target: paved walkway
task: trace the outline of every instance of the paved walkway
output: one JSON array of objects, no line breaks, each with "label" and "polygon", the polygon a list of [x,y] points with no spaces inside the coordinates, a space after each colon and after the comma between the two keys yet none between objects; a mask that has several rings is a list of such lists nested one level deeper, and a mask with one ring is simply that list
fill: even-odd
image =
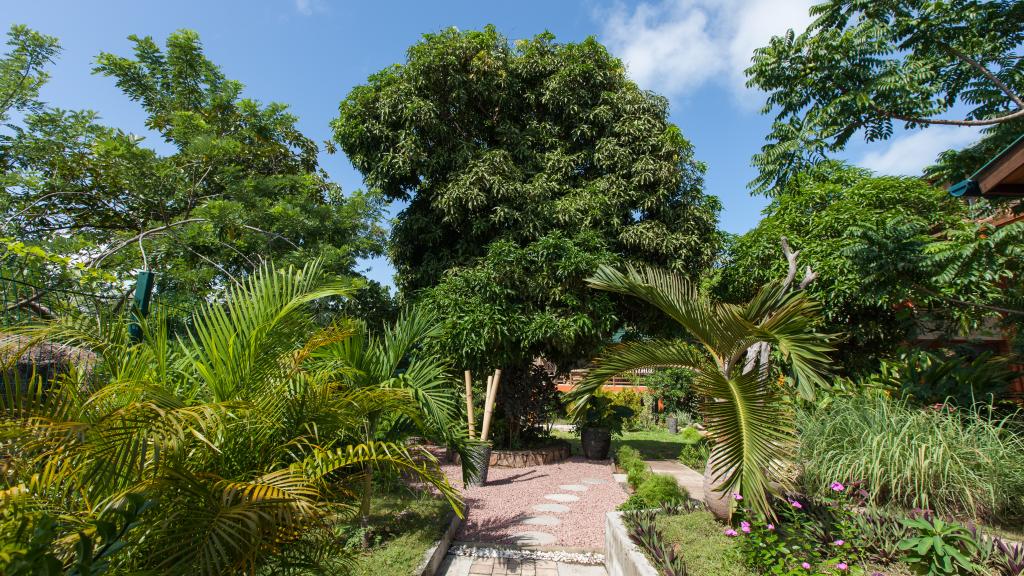
[{"label": "paved walkway", "polygon": [[[500,544],[532,548],[603,551],[605,514],[614,509],[626,499],[626,494],[612,478],[610,461],[589,461],[575,457],[560,463],[529,468],[490,468],[487,484],[481,487],[466,487],[462,492],[469,510],[468,516],[456,539],[467,542]],[[454,465],[444,465],[444,470],[454,485],[461,486],[461,469]]]},{"label": "paved walkway", "polygon": [[647,460],[646,462],[652,471],[656,473],[669,474],[675,477],[679,485],[685,488],[692,499],[700,500],[704,500],[703,478],[703,474],[697,472],[675,460]]},{"label": "paved walkway", "polygon": [[591,566],[542,560],[527,560],[496,558],[476,558],[465,556],[457,556],[449,554],[439,569],[438,576],[504,576],[508,575],[523,576],[608,576],[604,566]]}]

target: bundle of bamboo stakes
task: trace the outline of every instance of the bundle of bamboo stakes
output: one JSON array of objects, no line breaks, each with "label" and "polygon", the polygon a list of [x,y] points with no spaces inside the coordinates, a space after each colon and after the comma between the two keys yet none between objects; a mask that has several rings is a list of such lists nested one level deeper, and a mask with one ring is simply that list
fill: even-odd
[{"label": "bundle of bamboo stakes", "polygon": [[[493,411],[501,376],[501,369],[496,369],[493,375],[487,377],[485,396],[484,413],[480,435],[480,440],[485,442],[488,441]],[[468,434],[470,438],[475,438],[475,422],[473,402],[472,377],[471,371],[466,370],[464,374],[465,378],[467,413]]]}]

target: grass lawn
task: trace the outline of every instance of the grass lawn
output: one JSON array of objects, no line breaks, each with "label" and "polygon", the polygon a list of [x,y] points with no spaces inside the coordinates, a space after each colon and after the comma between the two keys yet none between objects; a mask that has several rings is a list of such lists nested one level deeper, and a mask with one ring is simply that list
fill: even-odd
[{"label": "grass lawn", "polygon": [[[421,562],[426,551],[441,535],[448,524],[450,508],[446,501],[427,494],[386,494],[374,499],[371,520],[371,548],[357,555],[351,574],[355,576],[411,575]],[[345,528],[354,548],[362,535],[358,526],[358,521]]]},{"label": "grass lawn", "polygon": [[676,546],[686,563],[689,576],[751,576],[755,574],[746,568],[736,540],[723,535],[724,527],[708,511],[697,511],[689,513],[658,518],[657,525],[664,535],[666,542]]},{"label": "grass lawn", "polygon": [[[684,444],[679,434],[672,434],[663,429],[652,431],[626,432],[620,437],[613,438],[612,443],[613,452],[623,445],[631,446],[639,452],[644,459],[662,459],[673,460],[677,458]],[[552,433],[555,437],[569,441],[574,455],[581,454],[579,437],[567,431],[553,430]]]}]

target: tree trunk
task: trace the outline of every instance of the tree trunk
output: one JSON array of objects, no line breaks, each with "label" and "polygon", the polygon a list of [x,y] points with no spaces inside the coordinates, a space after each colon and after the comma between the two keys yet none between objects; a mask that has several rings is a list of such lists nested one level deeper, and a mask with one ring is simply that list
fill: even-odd
[{"label": "tree trunk", "polygon": [[711,454],[708,459],[704,472],[703,480],[704,500],[709,511],[717,518],[721,520],[728,520],[731,514],[731,508],[732,502],[731,495],[726,493],[720,493],[715,490],[720,484],[715,484],[712,465],[715,450],[712,446]]},{"label": "tree trunk", "polygon": [[363,481],[363,490],[361,495],[360,510],[360,524],[363,529],[362,538],[362,545],[365,550],[370,547],[370,534],[369,529],[370,521],[369,517],[370,513],[372,493],[372,469],[367,465],[364,470]]}]

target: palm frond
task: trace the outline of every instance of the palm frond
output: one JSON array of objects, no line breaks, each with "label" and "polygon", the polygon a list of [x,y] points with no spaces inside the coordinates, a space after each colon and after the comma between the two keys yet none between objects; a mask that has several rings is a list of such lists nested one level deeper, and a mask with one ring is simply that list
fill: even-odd
[{"label": "palm frond", "polygon": [[711,351],[717,350],[717,344],[722,338],[720,327],[716,322],[710,304],[705,297],[701,296],[698,287],[679,275],[655,268],[627,266],[625,274],[608,265],[601,265],[592,277],[587,279],[588,284],[597,289],[629,295],[639,298],[655,306],[679,324],[697,340]]},{"label": "palm frond", "polygon": [[441,470],[435,457],[424,449],[415,449],[415,457],[409,448],[390,442],[370,442],[329,451],[318,451],[308,457],[304,461],[293,466],[293,469],[302,470],[307,477],[321,479],[347,469],[363,469],[367,466],[386,466],[410,472],[422,481],[431,485],[443,495],[461,518],[463,502],[459,493],[449,482]]},{"label": "palm frond", "polygon": [[784,480],[782,469],[794,446],[795,436],[792,416],[786,409],[780,398],[757,369],[744,374],[737,370],[731,378],[717,372],[707,372],[697,375],[693,382],[694,388],[706,398],[702,406],[706,425],[714,441],[710,459],[713,483],[718,491],[725,493],[741,493],[746,501],[759,510],[771,513],[768,496],[771,492],[770,482]]}]

